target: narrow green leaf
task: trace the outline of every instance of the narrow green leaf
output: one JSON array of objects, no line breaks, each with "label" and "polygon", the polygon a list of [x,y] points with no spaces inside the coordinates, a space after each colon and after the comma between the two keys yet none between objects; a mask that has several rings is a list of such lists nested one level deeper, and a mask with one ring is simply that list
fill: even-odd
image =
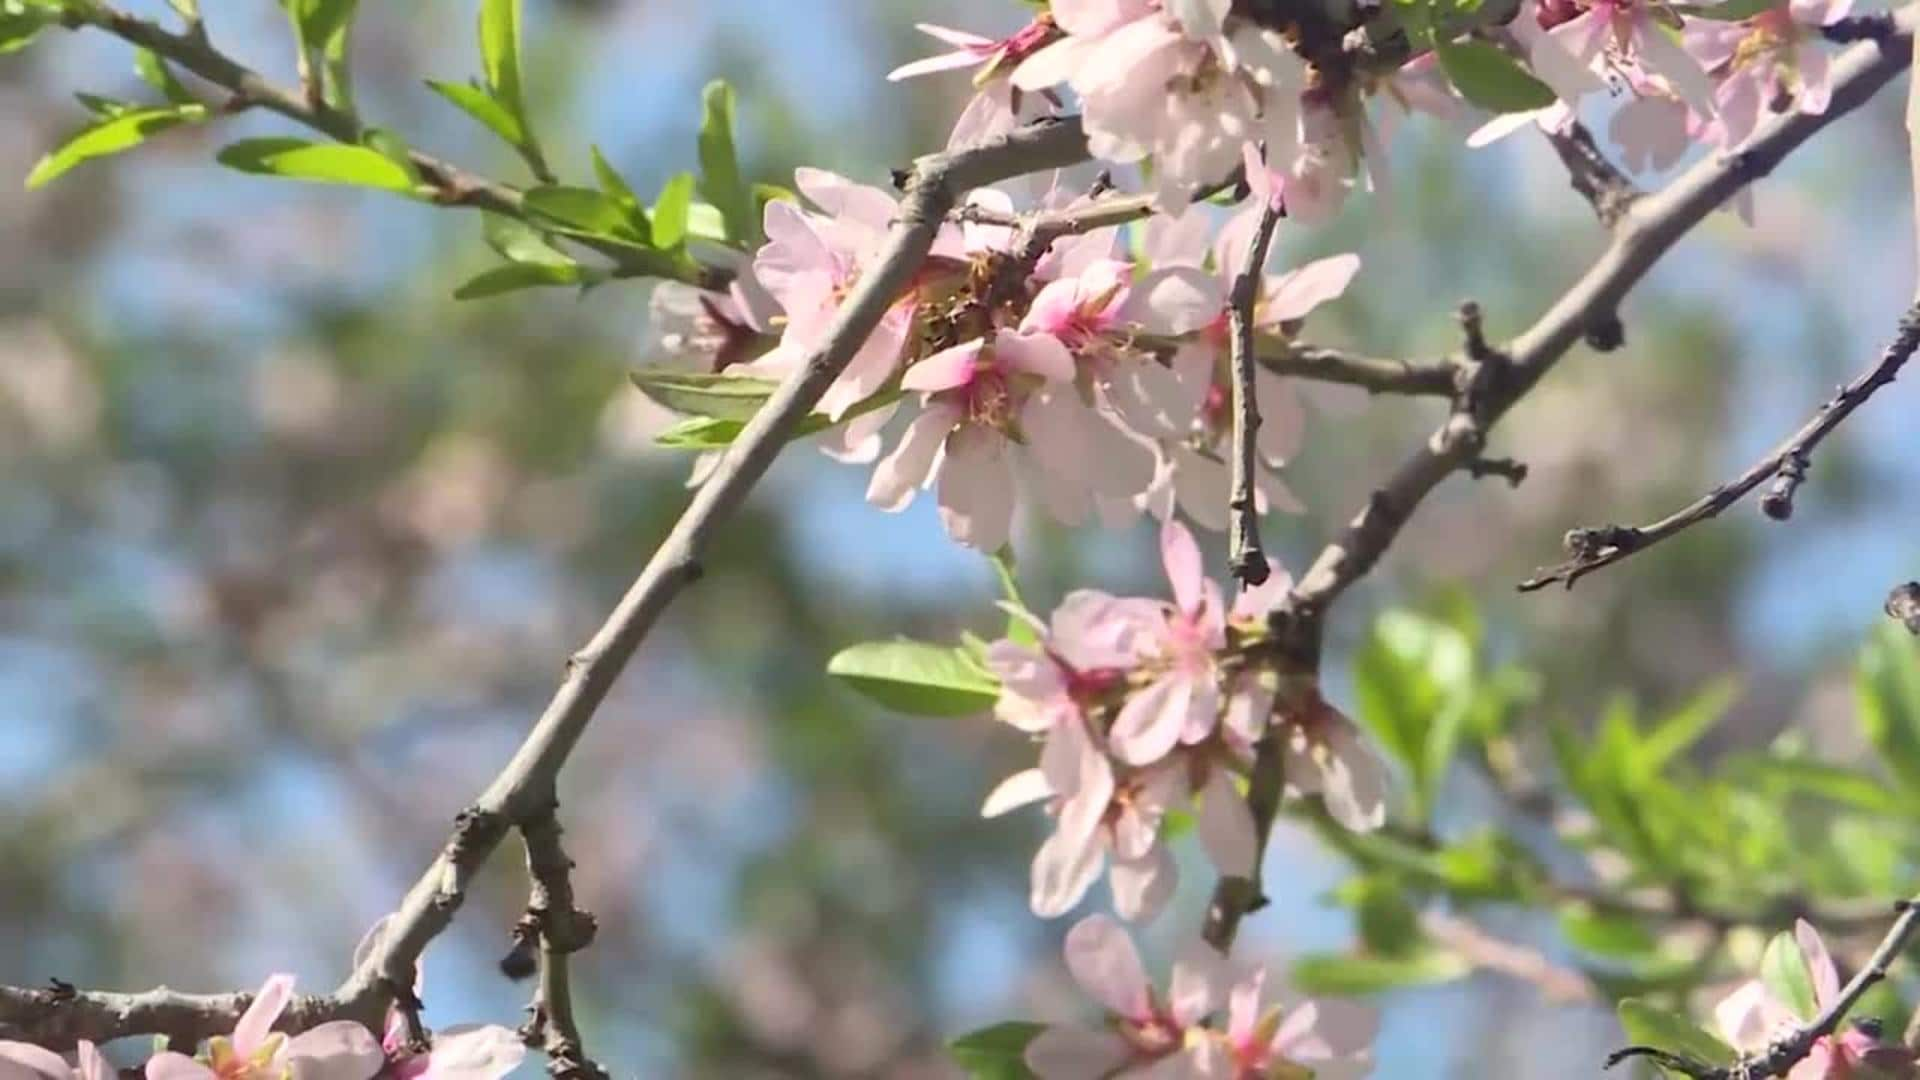
[{"label": "narrow green leaf", "polygon": [[526,133],[517,115],[499,102],[487,89],[469,84],[425,79],[425,85],[511,145],[517,148],[526,143]]},{"label": "narrow green leaf", "polygon": [[1471,965],[1455,954],[1437,949],[1416,949],[1404,956],[1388,957],[1364,955],[1310,954],[1298,957],[1290,973],[1290,981],[1300,992],[1314,995],[1361,996],[1410,987],[1446,982],[1466,976],[1471,972]]},{"label": "narrow green leaf", "polygon": [[897,711],[915,715],[962,716],[990,710],[998,696],[999,686],[994,678],[970,661],[962,649],[906,640],[863,643],[843,649],[830,660],[826,670],[868,698]]},{"label": "narrow green leaf", "polygon": [[137,145],[149,136],[179,124],[204,120],[207,114],[207,109],[199,104],[128,110],[100,120],[73,135],[61,146],[41,159],[27,177],[26,188],[35,189],[45,185],[84,161],[122,151]]},{"label": "narrow green leaf", "polygon": [[1721,1065],[1733,1062],[1737,1058],[1734,1050],[1684,1017],[1660,1008],[1642,999],[1628,998],[1619,1003],[1617,1012],[1628,1040],[1634,1044],[1651,1046],[1710,1065]]},{"label": "narrow green leaf", "polygon": [[1786,1006],[1802,1021],[1810,1020],[1817,1014],[1818,1008],[1811,971],[1793,932],[1780,932],[1770,940],[1763,955],[1761,965],[1761,979],[1775,999]]},{"label": "narrow green leaf", "polygon": [[737,439],[745,425],[743,421],[704,416],[689,416],[653,437],[655,444],[668,449],[695,451],[723,449]]},{"label": "narrow green leaf", "polygon": [[1657,771],[1675,757],[1689,748],[1717,722],[1722,718],[1738,694],[1738,683],[1729,677],[1714,681],[1653,727],[1641,742],[1639,751],[1642,767]]},{"label": "narrow green leaf", "polygon": [[355,11],[357,0],[282,0],[304,43],[311,47],[321,47],[347,26]]},{"label": "narrow green leaf", "polygon": [[535,287],[561,286],[588,283],[580,267],[520,263],[493,268],[483,272],[459,286],[453,293],[454,298],[460,300],[479,299]]},{"label": "narrow green leaf", "polygon": [[1011,544],[1006,544],[990,556],[1002,598],[1002,607],[1008,611],[1006,638],[1016,644],[1030,646],[1037,644],[1038,636],[1030,610],[1021,597],[1017,580],[1017,564]]},{"label": "narrow green leaf", "polygon": [[40,32],[57,20],[55,14],[32,8],[21,10],[0,8],[0,55],[21,50],[33,42]]},{"label": "narrow green leaf", "polygon": [[[143,48],[136,50],[136,71],[143,80],[161,92],[170,103],[177,105],[195,104],[196,100],[191,92],[178,78],[164,60],[151,50]],[[0,44],[0,51],[4,51],[4,46]]]},{"label": "narrow green leaf", "polygon": [[1863,650],[1856,669],[1855,688],[1857,711],[1862,732],[1878,752],[1878,756],[1910,795],[1920,794],[1920,664],[1913,639],[1899,626],[1890,622],[1881,627]]},{"label": "narrow green leaf", "polygon": [[421,183],[418,170],[411,158],[410,148],[401,136],[385,128],[370,127],[362,135],[363,144],[379,153],[402,170],[409,178],[410,186]]},{"label": "narrow green leaf", "polygon": [[949,1044],[949,1054],[956,1065],[972,1080],[1031,1080],[1032,1074],[1024,1063],[1025,1048],[1044,1030],[1044,1025],[1022,1021],[1007,1021],[963,1035]]},{"label": "narrow green leaf", "polygon": [[691,173],[682,172],[674,176],[664,185],[651,213],[652,242],[658,249],[670,251],[681,247],[686,238],[695,180]]},{"label": "narrow green leaf", "polygon": [[631,378],[641,391],[660,405],[679,413],[745,422],[752,417],[778,386],[775,380],[757,377],[645,368],[633,371]]},{"label": "narrow green leaf", "polygon": [[1685,3],[1672,5],[1676,12],[1691,18],[1702,18],[1715,21],[1736,22],[1745,20],[1777,6],[1777,0],[1723,0],[1716,3]]},{"label": "narrow green leaf", "polygon": [[483,0],[480,18],[480,37],[483,67],[488,85],[498,100],[516,117],[523,117],[519,47],[521,5],[519,0]]},{"label": "narrow green leaf", "polygon": [[215,157],[219,162],[239,171],[315,182],[359,186],[410,194],[414,193],[415,181],[409,171],[372,147],[316,143],[293,138],[275,137],[243,140],[223,148]]},{"label": "narrow green leaf", "polygon": [[1629,916],[1594,911],[1583,905],[1567,905],[1560,910],[1560,929],[1572,945],[1589,953],[1612,957],[1639,957],[1653,951],[1658,944],[1651,932],[1638,920]]},{"label": "narrow green leaf", "polygon": [[528,190],[524,197],[526,210],[562,229],[647,247],[647,239],[635,229],[630,218],[616,199],[595,189],[560,185],[546,185]]},{"label": "narrow green leaf", "polygon": [[563,267],[578,266],[576,260],[552,246],[540,231],[518,220],[494,213],[482,213],[483,237],[488,245],[504,258],[516,263]]},{"label": "narrow green leaf", "polygon": [[1450,42],[1436,35],[1434,40],[1440,64],[1451,82],[1470,102],[1496,112],[1507,113],[1529,111],[1546,107],[1556,100],[1553,91],[1524,68],[1517,60],[1490,43],[1473,40]]},{"label": "narrow green leaf", "polygon": [[741,171],[734,139],[734,97],[732,89],[724,81],[714,81],[705,88],[702,99],[703,111],[698,143],[701,172],[699,190],[704,199],[719,209],[726,226],[726,239],[735,246],[750,250],[758,246],[760,239],[760,222],[752,190]]}]

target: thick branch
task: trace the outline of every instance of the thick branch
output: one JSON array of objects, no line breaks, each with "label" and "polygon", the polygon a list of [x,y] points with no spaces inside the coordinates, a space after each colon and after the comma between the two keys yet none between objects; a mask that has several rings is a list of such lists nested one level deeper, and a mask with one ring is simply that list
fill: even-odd
[{"label": "thick branch", "polygon": [[1560,581],[1569,587],[1586,574],[1619,561],[1716,516],[1768,480],[1775,481],[1761,502],[1768,517],[1784,521],[1792,515],[1793,499],[1808,470],[1812,452],[1843,421],[1878,390],[1891,382],[1920,345],[1920,302],[1903,314],[1894,340],[1886,346],[1876,364],[1846,385],[1794,434],[1736,478],[1717,487],[1676,512],[1645,526],[1611,525],[1573,530],[1567,534],[1568,561],[1540,571],[1517,587],[1522,591],[1533,591]]},{"label": "thick branch", "polygon": [[[521,823],[545,809],[560,770],[618,675],[669,603],[700,575],[703,551],[894,302],[905,292],[927,255],[940,224],[961,192],[1024,174],[1076,164],[1087,157],[1085,137],[1077,119],[1029,125],[976,148],[926,157],[915,164],[884,253],[842,304],[824,341],[751,419],[603,626],[568,662],[564,682],[515,755],[468,812],[488,822]],[[410,986],[414,962],[428,943],[449,924],[464,896],[466,879],[499,841],[501,828],[458,851],[451,843],[408,894],[374,953],[336,993],[346,1002],[377,998],[380,978]]]},{"label": "thick branch", "polygon": [[[1611,244],[1589,271],[1526,331],[1508,345],[1509,371],[1484,401],[1486,424],[1494,423],[1592,329],[1612,319],[1622,300],[1659,258],[1708,215],[1752,181],[1768,174],[1784,157],[1829,124],[1862,105],[1906,67],[1916,15],[1908,9],[1895,17],[1899,35],[1852,47],[1833,63],[1833,96],[1829,109],[1818,116],[1794,111],[1770,116],[1739,151],[1712,155],[1689,169],[1660,193],[1639,198],[1615,227]],[[1371,569],[1421,502],[1440,482],[1477,454],[1474,426],[1456,411],[1371,496],[1367,505],[1318,556],[1293,590],[1290,608],[1301,615],[1317,616]]]},{"label": "thick branch", "polygon": [[1258,503],[1255,487],[1257,468],[1257,434],[1261,423],[1255,391],[1255,308],[1260,295],[1268,253],[1281,213],[1280,203],[1268,201],[1247,246],[1243,261],[1231,284],[1228,309],[1232,380],[1233,415],[1230,507],[1231,513],[1230,572],[1245,587],[1257,586],[1267,580],[1270,570],[1263,551],[1258,529]]},{"label": "thick branch", "polygon": [[[23,1041],[64,1052],[83,1039],[98,1043],[130,1035],[160,1034],[168,1036],[174,1046],[191,1048],[207,1037],[230,1032],[255,996],[252,992],[217,994],[185,994],[163,987],[140,993],[80,992],[70,985],[55,980],[47,989],[32,989],[0,986],[0,1040]],[[330,997],[309,995],[294,998],[276,1026],[289,1031],[301,1031],[345,1015],[341,1004]]]},{"label": "thick branch", "polygon": [[597,927],[592,916],[575,905],[570,876],[574,864],[563,849],[556,805],[522,823],[528,872],[533,884],[526,914],[515,934],[537,940],[540,980],[531,1022],[548,1057],[548,1072],[558,1080],[600,1080],[608,1074],[586,1054],[571,1000],[570,955],[590,945]]}]

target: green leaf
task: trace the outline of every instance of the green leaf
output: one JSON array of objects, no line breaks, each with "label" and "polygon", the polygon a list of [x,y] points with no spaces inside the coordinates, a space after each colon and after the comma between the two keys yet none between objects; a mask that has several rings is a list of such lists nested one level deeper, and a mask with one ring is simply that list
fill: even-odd
[{"label": "green leaf", "polygon": [[1775,999],[1786,1006],[1802,1021],[1812,1020],[1818,1009],[1811,970],[1793,932],[1780,932],[1770,940],[1763,955],[1761,965],[1761,979]]},{"label": "green leaf", "polygon": [[939,716],[964,716],[991,709],[999,694],[999,682],[972,662],[962,649],[906,640],[857,644],[838,652],[829,662],[826,671],[881,705],[909,714]]},{"label": "green leaf", "polygon": [[1793,795],[1804,795],[1878,814],[1900,813],[1903,804],[1897,793],[1880,777],[1845,767],[1802,758],[1775,754],[1742,756],[1723,765],[1723,776],[1777,799]]},{"label": "green leaf", "polygon": [[84,161],[123,151],[139,144],[151,135],[180,124],[205,120],[207,109],[198,104],[131,110],[100,120],[73,135],[59,148],[41,159],[27,177],[25,186],[30,190],[42,187]]},{"label": "green leaf", "polygon": [[687,231],[689,237],[719,244],[728,243],[725,221],[717,207],[705,202],[694,201],[689,208]]},{"label": "green leaf", "polygon": [[579,265],[574,259],[552,246],[540,231],[516,219],[493,213],[483,213],[483,238],[492,249],[510,262],[559,267],[573,267]]},{"label": "green leaf", "polygon": [[324,45],[345,27],[353,16],[358,0],[281,0],[293,21],[303,43],[308,46],[317,47]]},{"label": "green leaf", "polygon": [[364,146],[316,143],[294,138],[272,137],[242,140],[223,148],[215,157],[220,163],[243,172],[316,182],[359,186],[410,194],[414,193],[415,181],[410,172],[376,149]]},{"label": "green leaf", "polygon": [[545,265],[532,263],[520,263],[494,268],[483,272],[459,286],[453,293],[454,298],[460,300],[480,299],[529,288],[571,285],[588,283],[587,277],[578,266]]},{"label": "green leaf", "polygon": [[705,416],[691,416],[683,419],[654,437],[655,444],[670,449],[699,451],[723,449],[737,439],[746,424],[742,421]]},{"label": "green leaf", "polygon": [[630,212],[641,208],[641,203],[633,189],[603,154],[596,144],[590,148],[592,165],[601,189]]},{"label": "green leaf", "polygon": [[1629,1042],[1657,1048],[1710,1065],[1721,1065],[1733,1062],[1737,1058],[1734,1050],[1684,1017],[1667,1011],[1639,998],[1629,998],[1620,1002],[1616,1010]]},{"label": "green leaf", "polygon": [[689,216],[695,180],[691,173],[682,172],[672,177],[664,186],[651,212],[652,243],[659,249],[670,251],[681,247],[687,234]]},{"label": "green leaf", "polygon": [[1412,954],[1424,943],[1417,913],[1409,899],[1407,883],[1388,875],[1367,875],[1351,879],[1341,898],[1353,908],[1361,939],[1371,956],[1404,958]]},{"label": "green leaf", "polygon": [[1429,948],[1415,950],[1404,956],[1390,957],[1363,955],[1307,954],[1297,959],[1290,973],[1290,982],[1300,992],[1311,995],[1360,996],[1398,989],[1446,982],[1466,976],[1472,966],[1454,953]]},{"label": "green leaf", "polygon": [[1737,22],[1745,20],[1775,7],[1778,0],[1725,0],[1719,3],[1684,3],[1672,5],[1675,11],[1683,15],[1717,21]]},{"label": "green leaf", "polygon": [[631,378],[643,393],[664,407],[680,413],[744,422],[752,417],[778,386],[775,380],[756,377],[644,368],[632,372]]},{"label": "green leaf", "polygon": [[1642,768],[1657,771],[1689,748],[1724,715],[1738,694],[1738,682],[1729,678],[1722,678],[1711,683],[1650,730],[1641,741],[1638,753]]},{"label": "green leaf", "polygon": [[1441,66],[1454,86],[1472,103],[1499,113],[1523,112],[1546,107],[1557,99],[1553,91],[1522,67],[1518,61],[1491,43],[1473,40],[1450,42],[1436,35],[1435,44]]},{"label": "green leaf", "polygon": [[1569,942],[1576,947],[1592,954],[1613,957],[1641,957],[1655,950],[1657,943],[1651,932],[1638,920],[1630,916],[1596,911],[1583,905],[1566,905],[1560,911],[1560,927]]},{"label": "green leaf", "polygon": [[374,150],[401,169],[408,177],[412,186],[421,183],[418,170],[412,160],[410,148],[401,136],[385,128],[369,127],[362,135],[362,144]]},{"label": "green leaf", "polygon": [[515,148],[525,145],[527,136],[518,115],[499,102],[489,90],[475,85],[435,80],[425,80],[428,87]]},{"label": "green leaf", "polygon": [[1006,1021],[963,1035],[949,1044],[949,1053],[955,1064],[972,1080],[1030,1080],[1032,1074],[1025,1065],[1024,1052],[1029,1043],[1045,1029],[1044,1025],[1022,1021]]},{"label": "green leaf", "polygon": [[521,0],[483,0],[479,28],[483,67],[488,85],[498,100],[518,119],[524,116],[519,52]]},{"label": "green leaf", "polygon": [[703,111],[698,143],[701,172],[699,191],[705,199],[719,209],[725,223],[727,240],[738,248],[750,249],[759,245],[761,225],[752,190],[742,175],[734,139],[734,97],[732,89],[723,81],[714,81],[706,86],[702,99]]},{"label": "green leaf", "polygon": [[989,556],[1001,594],[1003,608],[1009,613],[1005,637],[1016,644],[1030,646],[1037,644],[1039,639],[1030,610],[1021,597],[1017,580],[1017,564],[1011,544],[1006,544]]},{"label": "green leaf", "polygon": [[629,215],[615,198],[595,189],[561,185],[545,185],[529,189],[524,196],[524,206],[528,212],[564,230],[641,246],[650,246],[648,238],[635,228]]},{"label": "green leaf", "polygon": [[[164,60],[151,50],[143,48],[136,50],[136,71],[143,80],[161,92],[168,101],[176,105],[194,104],[196,100],[193,95],[174,73]],[[0,43],[0,51],[5,51],[4,45]]]},{"label": "green leaf", "polygon": [[1909,794],[1920,793],[1920,663],[1913,638],[1896,624],[1888,623],[1880,628],[1860,656],[1855,681],[1858,716],[1863,733],[1878,752],[1879,757]]},{"label": "green leaf", "polygon": [[1406,611],[1389,611],[1377,619],[1354,662],[1359,720],[1411,774],[1415,814],[1423,819],[1430,811],[1451,762],[1473,703],[1475,658],[1472,642],[1459,628],[1443,621]]}]

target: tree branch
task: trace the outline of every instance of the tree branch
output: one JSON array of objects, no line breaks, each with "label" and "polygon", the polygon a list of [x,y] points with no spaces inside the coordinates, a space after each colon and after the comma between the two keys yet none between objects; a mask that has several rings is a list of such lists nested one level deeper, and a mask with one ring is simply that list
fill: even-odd
[{"label": "tree branch", "polygon": [[[1907,66],[1916,14],[1908,8],[1894,18],[1897,34],[1851,47],[1832,65],[1834,93],[1828,111],[1816,116],[1794,111],[1770,116],[1739,151],[1712,155],[1689,169],[1659,193],[1642,197],[1619,220],[1608,248],[1582,278],[1506,349],[1510,368],[1485,397],[1483,426],[1494,423],[1592,329],[1612,321],[1621,301],[1653,264],[1704,218],[1826,126],[1862,105]],[[1368,503],[1320,553],[1293,589],[1288,606],[1293,613],[1316,619],[1375,564],[1425,497],[1443,480],[1479,453],[1474,421],[1457,410],[1370,497]]]},{"label": "tree branch", "polygon": [[[1262,882],[1261,861],[1257,854],[1251,878],[1230,875],[1219,878],[1205,914],[1201,934],[1202,939],[1224,956],[1230,952],[1242,918],[1266,905]],[[1250,778],[1247,799],[1255,825],[1256,839],[1255,852],[1264,854],[1283,799],[1285,774],[1283,753],[1278,735],[1269,732],[1258,744]]]},{"label": "tree branch", "polygon": [[1716,516],[1769,479],[1774,481],[1761,503],[1763,511],[1775,521],[1791,518],[1794,496],[1806,476],[1812,452],[1842,422],[1877,391],[1891,382],[1920,345],[1920,303],[1916,303],[1902,316],[1894,339],[1884,348],[1876,364],[1846,385],[1794,434],[1736,478],[1719,486],[1677,511],[1646,526],[1609,525],[1571,530],[1565,540],[1569,561],[1540,571],[1517,587],[1522,591],[1534,591],[1557,581],[1570,588],[1583,575],[1621,560]]},{"label": "tree branch", "polygon": [[1920,926],[1920,898],[1896,902],[1897,918],[1867,962],[1809,1023],[1773,1041],[1764,1051],[1723,1066],[1713,1066],[1644,1046],[1627,1047],[1608,1056],[1605,1066],[1609,1068],[1633,1057],[1647,1057],[1666,1068],[1685,1073],[1696,1080],[1765,1080],[1786,1075],[1795,1065],[1808,1057],[1818,1040],[1833,1033],[1847,1013],[1871,987],[1887,978],[1892,961],[1898,957]]},{"label": "tree branch", "polygon": [[[69,17],[76,25],[90,25],[154,53],[234,95],[228,111],[257,106],[268,109],[343,144],[359,144],[365,128],[351,111],[331,106],[315,95],[279,86],[213,47],[202,26],[179,35],[152,21],[125,13],[101,0],[74,7]],[[493,181],[418,150],[410,150],[408,157],[423,181],[435,188],[435,201],[442,205],[472,207],[528,222],[523,191],[510,185]],[[563,238],[598,253],[612,262],[614,277],[674,277],[672,266],[651,252],[589,237],[569,235]],[[703,266],[681,279],[704,288],[724,287],[731,274],[721,269]]]},{"label": "tree branch", "polygon": [[1260,365],[1275,374],[1357,386],[1372,392],[1411,395],[1449,396],[1453,393],[1456,365],[1449,361],[1406,361],[1359,356],[1336,349],[1264,337],[1258,344],[1257,359]]},{"label": "tree branch", "polygon": [[[192,1047],[211,1035],[230,1032],[256,995],[252,992],[213,994],[185,994],[163,987],[140,993],[84,992],[56,979],[45,989],[0,986],[0,1040],[23,1041],[64,1052],[83,1039],[99,1043],[130,1035],[158,1034],[168,1036],[176,1047]],[[341,1003],[327,996],[305,995],[294,998],[276,1026],[282,1030],[301,1031],[344,1016]]]},{"label": "tree branch", "polygon": [[752,417],[605,623],[567,663],[564,682],[515,755],[466,814],[490,826],[463,846],[456,838],[410,890],[371,957],[335,992],[345,1003],[380,1002],[380,979],[411,986],[413,965],[426,945],[448,925],[463,899],[467,879],[498,842],[508,823],[523,823],[546,808],[560,770],[618,675],[669,603],[700,575],[703,551],[894,302],[906,290],[925,259],[941,223],[962,192],[1020,175],[1075,164],[1087,158],[1086,139],[1077,118],[1030,124],[980,146],[919,159],[908,178],[900,212],[883,253],[841,305],[825,339]]},{"label": "tree branch", "polygon": [[515,932],[516,940],[538,940],[540,981],[529,1024],[548,1057],[548,1072],[558,1080],[605,1080],[606,1072],[587,1056],[573,1009],[569,969],[570,955],[590,945],[597,927],[591,914],[576,908],[569,874],[575,865],[562,848],[556,805],[552,804],[521,824],[529,876],[533,883],[526,913]]},{"label": "tree branch", "polygon": [[1588,202],[1600,223],[1609,230],[1618,224],[1641,194],[1637,186],[1606,157],[1588,128],[1577,119],[1564,130],[1547,130],[1544,134],[1567,169],[1572,187]]},{"label": "tree branch", "polygon": [[1261,422],[1254,388],[1255,370],[1254,310],[1259,299],[1268,253],[1281,213],[1281,205],[1269,200],[1248,243],[1242,264],[1232,281],[1229,294],[1229,322],[1233,410],[1230,510],[1233,516],[1230,543],[1230,572],[1245,587],[1257,586],[1267,580],[1271,571],[1261,547],[1255,481],[1257,466],[1257,435]]}]

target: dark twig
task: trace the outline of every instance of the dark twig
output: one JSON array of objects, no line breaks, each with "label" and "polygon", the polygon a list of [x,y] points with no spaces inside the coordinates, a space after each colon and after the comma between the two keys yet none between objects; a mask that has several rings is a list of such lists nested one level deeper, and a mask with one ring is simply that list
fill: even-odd
[{"label": "dark twig", "polygon": [[1920,582],[1911,581],[1895,587],[1888,596],[1884,609],[1887,615],[1898,621],[1912,634],[1920,635]]},{"label": "dark twig", "polygon": [[1569,560],[1541,571],[1518,586],[1521,591],[1534,591],[1556,581],[1569,587],[1586,574],[1616,562],[1717,515],[1769,479],[1774,480],[1761,505],[1768,517],[1782,521],[1791,516],[1794,496],[1805,477],[1812,451],[1843,421],[1878,390],[1891,382],[1920,345],[1920,302],[1902,315],[1895,338],[1886,346],[1876,364],[1847,384],[1792,436],[1734,480],[1718,486],[1673,514],[1644,526],[1608,526],[1570,531],[1566,543]]},{"label": "dark twig", "polygon": [[1526,464],[1512,458],[1491,458],[1481,457],[1467,461],[1463,467],[1468,474],[1477,479],[1496,477],[1505,479],[1511,488],[1518,488],[1527,478],[1529,470]]},{"label": "dark twig", "polygon": [[1700,1080],[1765,1080],[1786,1075],[1794,1066],[1809,1056],[1818,1040],[1833,1033],[1847,1013],[1871,987],[1887,978],[1891,963],[1899,956],[1920,926],[1920,900],[1902,900],[1894,906],[1899,915],[1865,965],[1840,990],[1810,1022],[1774,1040],[1762,1051],[1727,1065],[1712,1065],[1644,1046],[1629,1047],[1611,1054],[1605,1062],[1608,1069],[1629,1058],[1645,1057],[1666,1068]]},{"label": "dark twig", "polygon": [[[1858,108],[1909,66],[1913,25],[1920,15],[1906,8],[1894,15],[1894,32],[1841,53],[1832,66],[1833,96],[1828,110],[1817,116],[1794,111],[1771,115],[1736,152],[1708,155],[1659,192],[1639,198],[1614,229],[1607,251],[1532,326],[1508,345],[1509,372],[1486,405],[1486,423],[1497,421],[1597,325],[1614,318],[1622,300],[1662,255],[1705,218],[1826,126]],[[1420,504],[1445,479],[1480,452],[1469,427],[1453,414],[1369,496],[1366,505],[1301,575],[1291,595],[1288,608],[1300,617],[1317,618],[1342,594],[1370,570]]]},{"label": "dark twig", "polygon": [[[1257,911],[1267,903],[1261,880],[1261,862],[1256,856],[1252,877],[1224,876],[1219,879],[1206,912],[1201,934],[1203,940],[1223,955],[1229,953],[1244,915]],[[1281,804],[1284,787],[1284,760],[1279,732],[1271,732],[1259,742],[1251,771],[1247,800],[1257,830],[1255,852],[1264,853]]]},{"label": "dark twig", "polygon": [[1229,295],[1229,313],[1233,411],[1231,482],[1232,530],[1230,540],[1230,572],[1246,588],[1265,582],[1271,572],[1260,541],[1256,487],[1257,435],[1261,422],[1254,387],[1256,370],[1254,334],[1255,308],[1259,299],[1269,249],[1282,212],[1279,203],[1268,202],[1248,246],[1239,271],[1232,280]]},{"label": "dark twig", "polygon": [[1567,169],[1572,187],[1587,201],[1601,224],[1610,230],[1618,224],[1641,194],[1637,186],[1607,158],[1586,126],[1576,120],[1564,131],[1545,131],[1546,137]]},{"label": "dark twig", "polygon": [[1259,340],[1257,359],[1260,365],[1275,374],[1357,386],[1372,392],[1414,395],[1449,396],[1454,392],[1454,364],[1447,361],[1404,361],[1361,356],[1330,348],[1264,337]]},{"label": "dark twig", "polygon": [[533,1013],[534,1028],[549,1059],[548,1072],[558,1080],[603,1080],[607,1073],[586,1054],[571,1000],[570,955],[590,945],[597,927],[591,914],[575,907],[570,875],[574,864],[563,849],[556,805],[550,804],[544,811],[534,814],[520,825],[532,887],[525,917],[515,931],[516,949],[524,938],[538,938],[540,981]]}]

